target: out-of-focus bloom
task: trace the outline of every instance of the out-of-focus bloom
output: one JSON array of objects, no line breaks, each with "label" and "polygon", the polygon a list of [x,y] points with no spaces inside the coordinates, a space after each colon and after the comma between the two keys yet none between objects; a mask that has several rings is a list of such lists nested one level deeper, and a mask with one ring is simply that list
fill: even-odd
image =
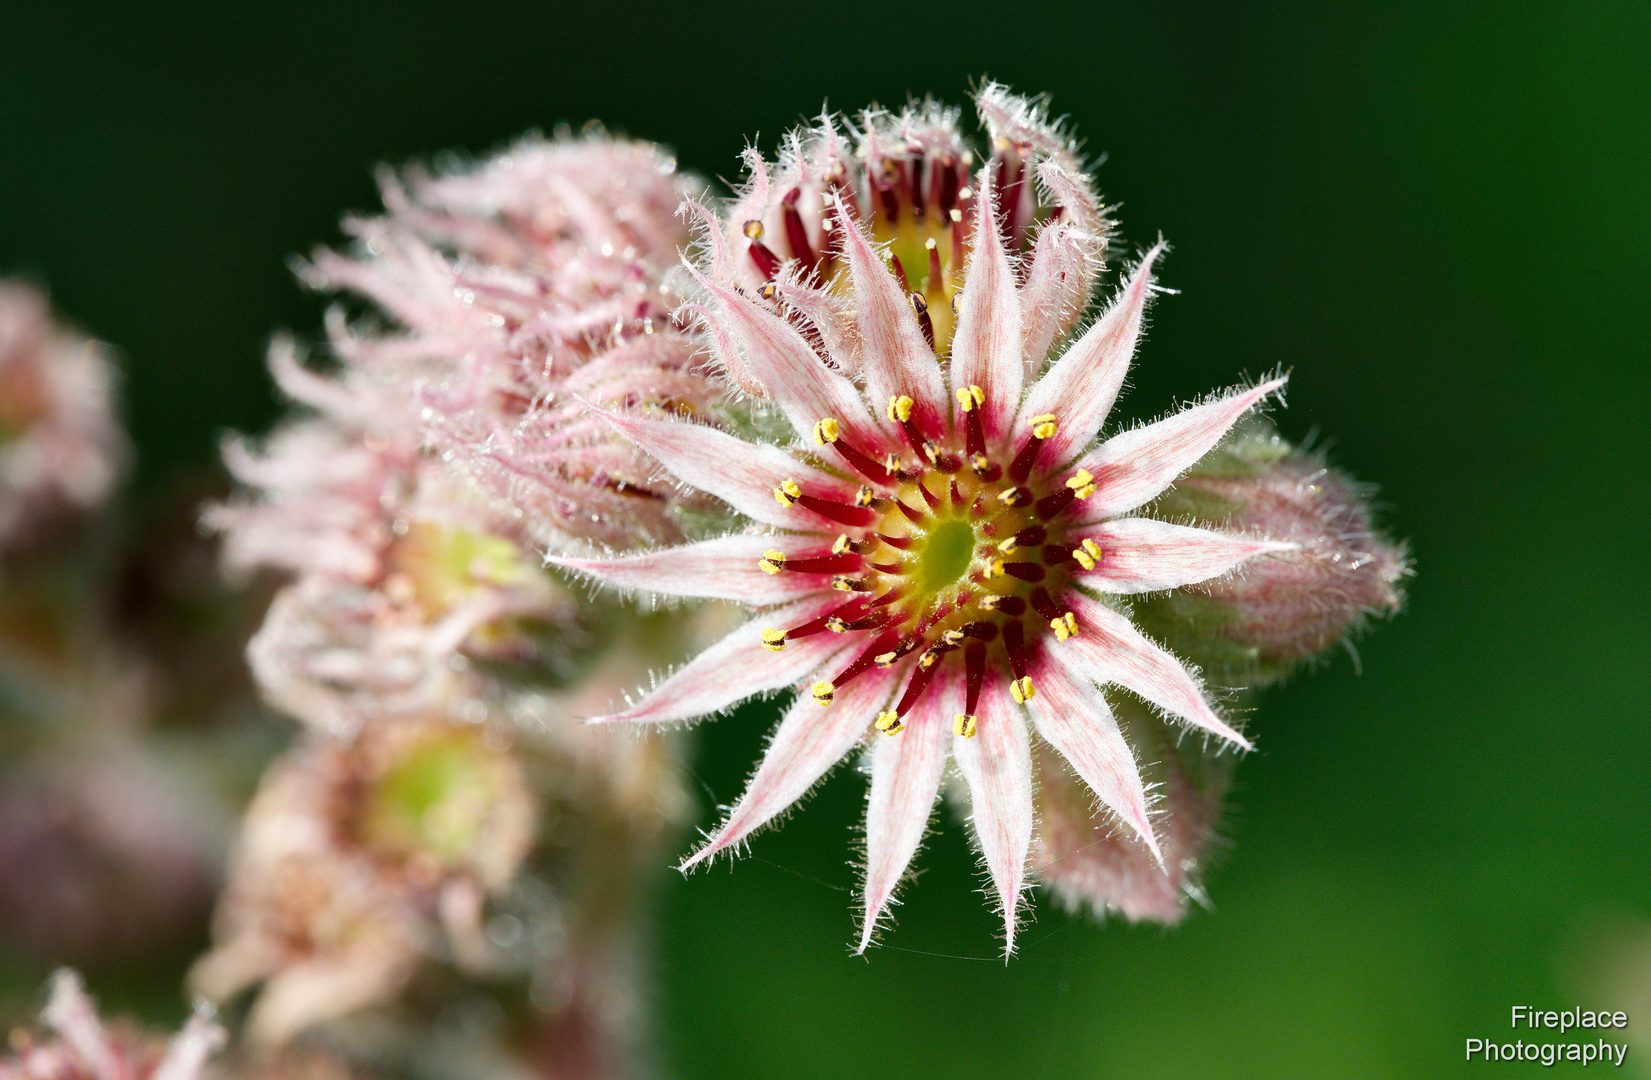
[{"label": "out-of-focus bloom", "polygon": [[129,458],[129,446],[115,416],[112,394],[115,370],[104,346],[53,322],[46,299],[35,288],[13,281],[0,281],[0,552],[25,544],[64,515],[87,512],[101,504],[111,493]]},{"label": "out-of-focus bloom", "polygon": [[[1010,949],[1035,816],[1029,721],[1158,865],[1164,860],[1135,756],[1099,687],[1114,683],[1233,747],[1250,744],[1219,715],[1193,672],[1141,633],[1114,598],[1214,579],[1292,544],[1133,517],[1285,381],[1281,377],[1216,397],[1159,422],[1095,442],[1129,367],[1161,245],[1141,260],[1107,311],[1033,380],[1066,317],[1050,295],[1089,296],[1096,214],[1085,181],[1070,179],[1068,142],[1031,107],[992,87],[980,102],[993,147],[1019,148],[988,160],[972,178],[971,198],[950,214],[933,159],[909,149],[930,115],[945,129],[951,115],[931,110],[868,120],[859,145],[886,221],[931,232],[930,271],[943,248],[955,254],[936,271],[957,317],[949,334],[936,327],[926,289],[881,256],[845,191],[829,192],[830,246],[844,267],[841,302],[802,311],[790,299],[811,272],[796,241],[768,287],[752,292],[719,224],[708,229],[702,318],[724,365],[738,383],[770,399],[804,441],[788,446],[749,442],[695,423],[607,414],[608,422],[687,484],[716,495],[757,524],[754,530],[632,557],[554,561],[612,585],[672,595],[732,598],[765,610],[611,720],[664,723],[711,714],[749,696],[803,684],[742,799],[687,867],[737,845],[799,798],[874,729],[883,733],[873,752],[861,949],[865,948],[923,836],[949,754],[969,787],[974,833],[996,887]],[[1033,176],[1057,201],[1033,199]],[[802,231],[816,237],[824,224],[802,220]],[[902,132],[899,154],[880,150]],[[1010,252],[1029,252],[1018,273]],[[951,146],[938,132],[924,145]],[[765,182],[760,168],[747,203]]]},{"label": "out-of-focus bloom", "polygon": [[361,244],[356,258],[320,251],[306,275],[312,286],[355,291],[376,303],[401,329],[387,332],[332,321],[332,347],[344,362],[398,383],[418,400],[417,428],[435,456],[465,477],[539,543],[555,548],[622,547],[681,538],[676,488],[653,482],[650,462],[585,411],[583,401],[634,412],[705,418],[716,392],[694,362],[698,340],[676,321],[676,252],[690,237],[672,215],[680,199],[699,187],[675,171],[675,162],[656,146],[598,136],[521,143],[471,172],[434,180],[421,174],[382,178],[388,216],[346,222]]},{"label": "out-of-focus bloom", "polygon": [[426,953],[446,951],[461,963],[486,964],[487,950],[479,924],[483,898],[508,886],[532,843],[534,809],[519,762],[507,750],[491,746],[484,727],[407,721],[369,726],[349,743],[320,738],[300,748],[271,770],[248,813],[230,887],[217,916],[218,947],[199,962],[192,982],[207,997],[218,1001],[267,978],[248,1022],[249,1035],[262,1044],[279,1045],[305,1026],[393,996]]},{"label": "out-of-focus bloom", "polygon": [[75,973],[63,969],[54,976],[49,1000],[41,1017],[54,1036],[45,1037],[20,1028],[11,1034],[11,1057],[0,1059],[0,1080],[203,1080],[208,1059],[226,1043],[226,1033],[214,1020],[199,1011],[171,1041],[164,1041],[129,1025],[105,1026]]},{"label": "out-of-focus bloom", "polygon": [[1363,626],[1371,616],[1392,616],[1402,604],[1401,581],[1411,573],[1407,552],[1375,528],[1367,488],[1327,465],[1321,456],[1292,447],[1265,423],[1259,421],[1200,461],[1148,510],[1153,516],[1294,542],[1295,549],[1258,563],[1247,573],[1171,591],[1137,605],[1137,620],[1225,684],[1253,687],[1277,681]]}]

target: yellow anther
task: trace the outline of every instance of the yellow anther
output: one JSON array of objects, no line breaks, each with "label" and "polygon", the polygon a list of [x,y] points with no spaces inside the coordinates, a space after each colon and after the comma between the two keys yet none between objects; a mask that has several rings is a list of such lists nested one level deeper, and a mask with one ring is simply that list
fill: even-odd
[{"label": "yellow anther", "polygon": [[831,585],[834,590],[847,592],[854,591],[859,584],[859,580],[847,575],[835,575],[832,580]]},{"label": "yellow anther", "polygon": [[829,417],[818,420],[814,428],[814,435],[817,445],[824,445],[836,442],[840,434],[840,426],[838,420],[834,418]]},{"label": "yellow anther", "polygon": [[1071,612],[1067,613],[1050,621],[1050,626],[1058,641],[1064,641],[1076,634],[1077,630],[1075,615]]},{"label": "yellow anther", "polygon": [[773,628],[767,628],[762,631],[761,636],[764,647],[772,651],[782,651],[786,644],[786,632]]},{"label": "yellow anther", "polygon": [[954,720],[954,735],[965,738],[973,738],[976,732],[977,720],[976,716],[967,714],[958,714]]},{"label": "yellow anther", "polygon": [[768,574],[777,574],[781,572],[786,562],[786,554],[778,549],[770,549],[764,553],[763,557],[759,560],[759,567]]},{"label": "yellow anther", "polygon": [[924,246],[926,250],[933,250],[937,248],[937,241],[931,237],[925,240]]},{"label": "yellow anther", "polygon": [[849,629],[847,622],[839,616],[833,615],[827,619],[826,628],[833,633],[846,633]]},{"label": "yellow anther", "polygon": [[1000,558],[994,558],[988,564],[985,570],[986,577],[991,578],[995,578],[1003,576],[1005,572],[1004,567],[1004,560]]},{"label": "yellow anther", "polygon": [[930,668],[940,659],[941,655],[932,649],[927,650],[919,657],[918,664],[919,668],[926,670]]},{"label": "yellow anther", "polygon": [[861,485],[858,489],[855,498],[855,505],[859,507],[870,507],[875,500],[875,495],[872,489],[867,485]]},{"label": "yellow anther", "polygon": [[1000,606],[1004,596],[989,593],[981,597],[980,602],[981,608],[985,611],[996,611]]},{"label": "yellow anther", "polygon": [[814,684],[811,690],[812,697],[822,707],[831,705],[834,699],[835,688],[831,682],[819,681]]},{"label": "yellow anther", "polygon": [[991,460],[983,453],[975,453],[970,460],[971,469],[979,476],[983,476],[991,469]]},{"label": "yellow anther", "polygon": [[1011,681],[1010,688],[1011,695],[1017,703],[1024,703],[1035,697],[1035,690],[1030,675]]},{"label": "yellow anther", "polygon": [[932,465],[937,463],[939,455],[939,449],[937,444],[932,440],[925,440],[922,445],[922,451]]},{"label": "yellow anther", "polygon": [[913,291],[908,298],[916,314],[920,316],[926,313],[928,309],[928,304],[921,294]]},{"label": "yellow anther", "polygon": [[1085,538],[1082,542],[1082,549],[1094,559],[1098,562],[1102,557],[1103,551],[1100,545],[1092,539]]},{"label": "yellow anther", "polygon": [[956,390],[955,395],[961,409],[966,412],[971,411],[974,406],[973,398],[968,388],[960,388]]},{"label": "yellow anther", "polygon": [[791,508],[801,496],[802,492],[798,484],[793,479],[787,479],[774,489],[774,494],[777,501],[784,507]]},{"label": "yellow anther", "polygon": [[748,238],[752,240],[758,240],[764,233],[764,226],[760,220],[752,219],[746,221],[743,225],[742,230],[743,234]]},{"label": "yellow anther", "polygon": [[961,223],[963,219],[963,214],[961,209],[954,207],[949,212],[948,216],[953,224]]},{"label": "yellow anther", "polygon": [[774,300],[777,295],[778,286],[774,283],[770,282],[762,286],[759,292],[761,299],[768,301]]},{"label": "yellow anther", "polygon": [[942,642],[948,646],[955,647],[961,645],[966,637],[961,630],[953,629],[942,632],[941,638]]},{"label": "yellow anther", "polygon": [[958,191],[958,200],[965,202],[973,198],[974,193],[972,187],[964,186]]},{"label": "yellow anther", "polygon": [[1094,557],[1084,548],[1080,547],[1072,550],[1071,554],[1073,559],[1078,562],[1084,570],[1094,570],[1096,563]]},{"label": "yellow anther", "polygon": [[1012,536],[998,543],[997,549],[1001,554],[1006,555],[1013,553],[1019,546],[1016,538]]},{"label": "yellow anther", "polygon": [[1096,484],[1092,475],[1086,469],[1080,469],[1066,481],[1066,485],[1071,489],[1080,500],[1084,500],[1093,495],[1096,489]]},{"label": "yellow anther", "polygon": [[877,655],[874,659],[874,663],[880,667],[889,667],[898,660],[900,654],[896,651],[889,651]]},{"label": "yellow anther", "polygon": [[999,492],[997,496],[998,500],[1003,506],[1010,507],[1021,505],[1028,501],[1028,491],[1019,485]]},{"label": "yellow anther", "polygon": [[903,395],[890,396],[887,408],[888,420],[904,423],[910,420],[915,402],[911,397]]},{"label": "yellow anther", "polygon": [[832,544],[831,551],[834,555],[840,555],[848,553],[853,550],[854,543],[847,534],[840,534]]},{"label": "yellow anther", "polygon": [[895,735],[904,729],[904,725],[899,715],[892,711],[881,711],[875,723],[876,728],[889,736]]},{"label": "yellow anther", "polygon": [[891,452],[886,454],[882,462],[884,469],[891,474],[895,474],[901,471],[903,464],[901,457],[896,453]]},{"label": "yellow anther", "polygon": [[1058,432],[1058,424],[1057,417],[1053,414],[1044,414],[1032,418],[1032,435],[1041,440],[1046,440],[1053,437]]}]

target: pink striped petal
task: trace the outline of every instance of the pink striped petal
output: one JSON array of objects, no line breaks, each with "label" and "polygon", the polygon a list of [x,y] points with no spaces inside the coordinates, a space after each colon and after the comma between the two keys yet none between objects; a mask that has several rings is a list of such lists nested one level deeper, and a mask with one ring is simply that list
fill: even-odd
[{"label": "pink striped petal", "polygon": [[1053,657],[1067,657],[1070,667],[1100,682],[1119,684],[1162,709],[1247,750],[1253,745],[1214,713],[1197,680],[1177,658],[1146,638],[1125,615],[1073,591],[1066,598],[1078,623],[1077,633],[1067,640],[1050,646]]},{"label": "pink striped petal", "polygon": [[615,430],[660,461],[679,480],[722,499],[739,512],[766,524],[798,530],[836,531],[837,525],[799,505],[787,508],[778,502],[773,491],[786,479],[794,479],[808,494],[851,503],[858,487],[803,463],[781,447],[748,442],[708,427],[686,422],[642,419],[596,410]]},{"label": "pink striped petal", "polygon": [[769,651],[760,638],[766,627],[783,629],[806,622],[830,610],[841,600],[835,597],[801,602],[760,616],[744,624],[702,652],[624,711],[591,719],[593,723],[672,723],[714,714],[746,698],[792,686],[848,648],[836,634],[820,633],[789,642],[780,652]]},{"label": "pink striped petal", "polygon": [[1041,226],[1026,265],[1025,283],[1020,291],[1024,340],[1023,356],[1025,377],[1036,380],[1057,337],[1077,319],[1089,300],[1091,283],[1096,271],[1096,238],[1063,218]]},{"label": "pink striped petal", "polygon": [[750,372],[785,413],[799,436],[807,440],[817,421],[825,417],[837,418],[866,450],[879,454],[885,449],[882,430],[870,420],[863,396],[848,379],[829,368],[796,329],[753,301],[707,279],[690,267],[690,271],[718,302],[723,326],[741,349]]},{"label": "pink striped petal", "polygon": [[1073,767],[1102,803],[1141,838],[1161,866],[1163,861],[1148,815],[1143,783],[1133,755],[1101,693],[1087,679],[1074,674],[1058,653],[1043,658],[1032,670],[1036,695],[1027,703],[1039,732]]},{"label": "pink striped petal", "polygon": [[1198,583],[1224,574],[1247,560],[1263,553],[1295,550],[1297,544],[1257,539],[1167,523],[1143,517],[1107,521],[1089,530],[1086,538],[1094,540],[1104,551],[1094,570],[1080,574],[1084,584],[1105,592],[1123,594],[1148,592]]},{"label": "pink striped petal", "polygon": [[972,738],[953,737],[953,754],[969,788],[973,833],[995,888],[1005,924],[1005,955],[1013,952],[1019,898],[1024,885],[1026,859],[1030,845],[1034,819],[1030,752],[1025,720],[1006,694],[987,692],[980,701],[976,732]]},{"label": "pink striped petal", "polygon": [[914,412],[920,428],[934,435],[945,430],[949,408],[942,414],[946,391],[935,354],[926,341],[908,297],[902,295],[897,281],[876,254],[851,209],[841,205],[835,218],[842,227],[853,286],[862,345],[860,373],[866,383],[874,408],[880,408],[891,396],[908,395],[915,400]]},{"label": "pink striped petal", "polygon": [[978,385],[986,392],[982,418],[987,438],[995,440],[1004,433],[1020,399],[1024,369],[1020,302],[998,225],[994,196],[990,191],[980,200],[974,235],[976,239],[959,305],[958,321],[952,344],[951,374],[954,390]]},{"label": "pink striped petal", "polygon": [[862,935],[857,951],[863,953],[870,943],[876,925],[919,846],[936,801],[947,752],[953,715],[962,709],[962,686],[958,679],[946,679],[945,685],[931,687],[905,718],[906,729],[894,736],[875,735],[871,780],[866,821],[867,862],[864,886],[864,917]]},{"label": "pink striped petal", "polygon": [[1114,436],[1076,464],[1095,477],[1097,493],[1073,509],[1073,522],[1083,524],[1122,514],[1151,501],[1216,444],[1240,417],[1265,397],[1283,387],[1286,378],[1271,380],[1254,388],[1187,409],[1164,420]]},{"label": "pink striped petal", "polygon": [[826,553],[817,537],[739,533],[636,555],[600,559],[548,557],[546,563],[596,578],[609,585],[624,589],[638,589],[662,595],[729,600],[759,606],[791,601],[824,590],[826,581],[819,575],[787,572],[772,575],[758,566],[767,551],[777,549],[792,557]]},{"label": "pink striped petal", "polygon": [[1160,241],[1148,253],[1106,313],[1054,363],[1029,392],[1017,418],[1014,439],[1016,446],[1028,435],[1033,417],[1053,413],[1058,419],[1058,430],[1041,452],[1043,460],[1051,465],[1065,462],[1091,445],[1113,406],[1131,362],[1139,336],[1143,313],[1152,293],[1152,267],[1166,246]]},{"label": "pink striped petal", "polygon": [[679,867],[684,871],[741,841],[802,797],[863,738],[873,719],[885,703],[899,675],[895,669],[876,669],[861,676],[837,694],[835,704],[822,708],[807,692],[800,695],[779,725],[757,771],[737,805],[715,835]]}]

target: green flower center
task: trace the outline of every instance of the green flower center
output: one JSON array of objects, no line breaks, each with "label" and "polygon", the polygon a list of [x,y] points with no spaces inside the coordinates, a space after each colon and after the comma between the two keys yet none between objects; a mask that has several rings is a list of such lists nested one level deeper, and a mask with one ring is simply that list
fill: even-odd
[{"label": "green flower center", "polygon": [[961,580],[969,567],[974,553],[975,538],[973,529],[966,520],[950,519],[937,522],[927,530],[924,547],[918,556],[914,577],[914,584],[920,595],[931,595]]}]

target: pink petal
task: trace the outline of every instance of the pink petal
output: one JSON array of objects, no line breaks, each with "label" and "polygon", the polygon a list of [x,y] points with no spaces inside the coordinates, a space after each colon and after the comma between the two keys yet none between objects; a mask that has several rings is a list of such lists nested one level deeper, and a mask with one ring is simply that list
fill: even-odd
[{"label": "pink petal", "polygon": [[1023,359],[1026,377],[1035,379],[1043,370],[1045,361],[1055,340],[1079,315],[1088,302],[1090,285],[1097,268],[1097,239],[1063,218],[1044,224],[1040,229],[1026,264],[1025,283],[1020,291],[1024,341]]},{"label": "pink petal", "polygon": [[656,687],[630,708],[615,714],[593,718],[592,722],[667,723],[692,719],[721,711],[746,697],[790,687],[849,647],[836,634],[820,633],[789,642],[777,653],[763,645],[760,632],[767,627],[783,629],[814,619],[841,602],[838,596],[801,602],[760,616],[741,626],[702,652]]},{"label": "pink petal", "polygon": [[800,695],[781,722],[756,773],[743,796],[714,836],[681,866],[684,871],[740,841],[802,797],[861,740],[898,679],[897,669],[875,669],[861,676],[838,693],[833,705],[821,708],[807,692]]},{"label": "pink petal", "polygon": [[953,737],[953,754],[969,788],[974,835],[994,884],[1005,923],[1005,954],[1013,953],[1018,901],[1024,884],[1026,862],[1033,828],[1032,776],[1029,742],[1024,719],[1005,694],[988,692],[981,698],[976,734],[971,738]]},{"label": "pink petal", "polygon": [[883,434],[867,413],[864,397],[848,379],[829,368],[797,330],[755,302],[690,271],[718,300],[722,323],[744,355],[750,373],[785,413],[800,437],[807,438],[820,418],[837,418],[867,451],[878,452],[883,449]]},{"label": "pink petal", "polygon": [[1293,550],[1298,546],[1292,543],[1270,541],[1171,524],[1143,517],[1107,521],[1089,531],[1087,538],[1092,539],[1104,550],[1094,570],[1081,574],[1082,583],[1105,592],[1120,594],[1142,593],[1197,583],[1225,574],[1244,561],[1263,553]]},{"label": "pink petal", "polygon": [[1091,473],[1097,484],[1096,494],[1073,509],[1075,523],[1087,523],[1128,512],[1152,500],[1215,445],[1242,415],[1269,394],[1281,388],[1287,379],[1279,377],[1246,391],[1187,409],[1164,420],[1114,436],[1076,464]]},{"label": "pink petal", "polygon": [[881,407],[891,396],[910,395],[915,401],[914,413],[920,428],[935,435],[945,430],[949,407],[942,411],[946,393],[936,356],[926,341],[908,297],[902,295],[898,283],[871,246],[851,208],[840,206],[835,218],[843,230],[857,308],[862,345],[860,371],[875,407]]},{"label": "pink petal", "polygon": [[1149,821],[1142,779],[1132,753],[1102,695],[1087,679],[1075,674],[1064,655],[1056,651],[1044,657],[1032,670],[1036,695],[1027,702],[1040,735],[1068,760],[1098,798],[1141,838],[1162,866],[1162,856]]},{"label": "pink petal", "polygon": [[864,887],[864,923],[857,952],[865,952],[878,921],[921,841],[936,800],[947,751],[953,715],[962,709],[962,687],[958,679],[947,679],[944,686],[931,686],[905,718],[906,729],[894,736],[875,736],[867,818],[867,863]]},{"label": "pink petal", "polygon": [[789,572],[770,574],[758,566],[765,553],[774,548],[794,557],[803,553],[825,554],[820,537],[735,534],[631,556],[598,559],[547,557],[546,563],[594,577],[606,584],[625,589],[638,589],[662,595],[730,600],[757,606],[791,601],[826,589],[826,579],[818,575]]},{"label": "pink petal", "polygon": [[1066,597],[1078,624],[1077,634],[1050,647],[1055,656],[1069,655],[1071,667],[1102,683],[1115,683],[1127,688],[1153,704],[1247,750],[1252,748],[1251,743],[1226,723],[1213,710],[1194,676],[1171,654],[1146,638],[1127,617],[1074,591]]},{"label": "pink petal", "polygon": [[1055,362],[1030,390],[1017,418],[1014,441],[1017,446],[1028,434],[1033,416],[1055,414],[1059,428],[1040,453],[1049,466],[1064,463],[1090,445],[1110,412],[1128,370],[1140,332],[1144,309],[1152,294],[1152,266],[1167,246],[1160,242],[1150,250],[1107,312]]},{"label": "pink petal", "polygon": [[1004,247],[995,209],[995,197],[990,191],[980,202],[975,229],[976,244],[969,261],[966,282],[960,300],[957,326],[952,345],[951,374],[955,389],[978,385],[986,392],[982,420],[988,438],[995,439],[1004,432],[1020,399],[1024,369],[1020,301]]},{"label": "pink petal", "polygon": [[810,495],[852,503],[857,487],[801,462],[784,449],[768,444],[750,443],[711,428],[687,422],[647,420],[596,410],[619,433],[659,460],[681,481],[721,498],[739,512],[766,524],[801,530],[836,531],[836,524],[798,505],[787,508],[778,502],[773,492],[785,479],[793,479]]}]

